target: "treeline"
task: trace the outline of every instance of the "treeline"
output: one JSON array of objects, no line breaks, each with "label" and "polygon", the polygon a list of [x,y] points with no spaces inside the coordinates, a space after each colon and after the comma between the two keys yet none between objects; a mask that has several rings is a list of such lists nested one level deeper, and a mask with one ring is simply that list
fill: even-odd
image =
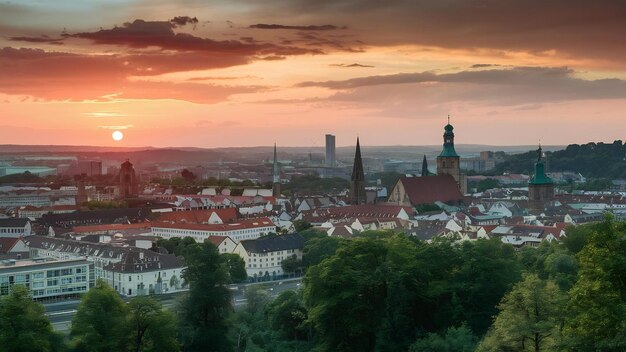
[{"label": "treeline", "polygon": [[[579,172],[587,177],[613,179],[626,178],[626,146],[620,139],[610,144],[601,142],[597,143],[589,143],[580,145],[576,144],[569,145],[563,150],[552,152],[546,152],[548,161],[549,171],[572,171]],[[496,175],[499,175],[505,172],[533,174],[534,170],[534,164],[537,158],[536,151],[530,151],[522,154],[504,155],[504,161],[496,166],[492,173]]]},{"label": "treeline", "polygon": [[316,175],[303,175],[305,176],[293,177],[289,183],[281,185],[281,190],[283,194],[290,195],[296,193],[301,196],[335,193],[345,190],[349,187],[349,181],[345,179],[337,177],[327,178],[321,178]]},{"label": "treeline", "polygon": [[24,289],[16,289],[0,303],[0,349],[8,351],[24,350],[13,346],[33,345],[46,347],[32,350],[123,351],[350,351],[624,351],[626,345],[626,223],[616,223],[609,217],[602,223],[569,228],[562,244],[545,242],[537,248],[525,248],[519,251],[497,239],[458,243],[444,237],[428,244],[403,235],[384,231],[366,232],[351,240],[329,237],[310,228],[301,232],[306,241],[302,266],[305,271],[302,289],[297,292],[285,292],[272,299],[263,287],[247,286],[245,309],[233,310],[230,291],[226,285],[232,281],[228,262],[211,243],[178,242],[169,249],[184,256],[189,268],[182,277],[189,286],[189,293],[182,298],[171,315],[145,296],[127,305],[119,303],[116,293],[101,282],[84,297],[73,323],[69,339],[65,342],[52,332],[39,305],[30,301]]}]

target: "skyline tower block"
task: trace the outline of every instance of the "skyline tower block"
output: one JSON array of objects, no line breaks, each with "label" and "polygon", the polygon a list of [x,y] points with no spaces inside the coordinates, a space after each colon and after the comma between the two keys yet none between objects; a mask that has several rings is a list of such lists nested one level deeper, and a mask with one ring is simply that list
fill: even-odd
[{"label": "skyline tower block", "polygon": [[332,167],[336,166],[336,153],[335,136],[331,134],[326,134],[325,137],[325,165],[329,167]]}]

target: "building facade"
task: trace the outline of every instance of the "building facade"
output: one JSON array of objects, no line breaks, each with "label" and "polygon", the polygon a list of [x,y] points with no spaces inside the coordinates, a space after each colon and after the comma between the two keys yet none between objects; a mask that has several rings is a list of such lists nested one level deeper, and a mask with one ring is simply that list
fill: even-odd
[{"label": "building facade", "polygon": [[326,134],[325,137],[325,165],[329,167],[333,167],[336,166],[336,155],[335,136],[330,134]]},{"label": "building facade", "polygon": [[541,145],[537,151],[537,161],[535,165],[535,171],[534,176],[530,179],[528,184],[529,192],[529,209],[535,212],[539,212],[544,210],[547,203],[551,202],[554,197],[554,183],[552,179],[546,175],[543,160],[542,162],[543,155]]},{"label": "building facade", "polygon": [[8,295],[11,291],[13,285],[21,284],[26,286],[31,290],[33,298],[37,300],[48,299],[73,298],[87,292],[94,284],[93,264],[84,259],[62,260],[51,260],[48,258],[36,258],[32,260],[7,260],[0,263],[0,296]]},{"label": "building facade", "polygon": [[153,224],[151,228],[152,235],[168,239],[176,237],[182,238],[187,237],[191,237],[198,242],[202,242],[212,236],[227,236],[236,242],[255,239],[270,233],[276,233],[276,225],[268,218],[260,218],[258,219],[246,219],[235,223],[221,224],[199,224],[177,223],[158,222]]},{"label": "building facade", "polygon": [[287,234],[254,240],[241,241],[235,248],[234,252],[243,258],[246,265],[246,270],[249,277],[254,279],[265,278],[275,278],[285,274],[282,268],[282,261],[288,258],[295,256],[298,260],[302,259],[304,243],[304,238],[298,234]]}]

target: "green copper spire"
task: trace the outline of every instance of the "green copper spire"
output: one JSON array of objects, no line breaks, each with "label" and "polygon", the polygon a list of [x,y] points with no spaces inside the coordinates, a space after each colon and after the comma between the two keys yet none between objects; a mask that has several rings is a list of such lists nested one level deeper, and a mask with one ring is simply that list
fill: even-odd
[{"label": "green copper spire", "polygon": [[445,131],[443,135],[444,139],[443,149],[439,156],[442,157],[459,157],[455,150],[454,145],[454,138],[453,127],[450,123],[450,117],[448,114],[448,124],[444,128]]},{"label": "green copper spire", "polygon": [[540,145],[537,151],[537,161],[535,165],[535,172],[533,177],[529,180],[529,184],[534,185],[553,184],[553,180],[545,174],[545,167],[542,160],[542,149]]}]

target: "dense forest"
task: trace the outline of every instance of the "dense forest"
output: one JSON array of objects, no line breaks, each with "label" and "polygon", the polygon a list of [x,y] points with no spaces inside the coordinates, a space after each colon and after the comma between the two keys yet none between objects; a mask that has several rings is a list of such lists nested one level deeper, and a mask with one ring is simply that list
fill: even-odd
[{"label": "dense forest", "polygon": [[[626,146],[620,139],[611,144],[601,143],[589,143],[581,145],[575,144],[568,145],[565,149],[553,152],[546,152],[547,160],[549,171],[570,171],[579,172],[586,177],[595,178],[604,178],[611,179],[626,178]],[[536,157],[536,151],[530,151],[522,154],[504,155],[504,162],[498,164],[491,174],[496,175],[500,175],[505,172],[532,174]]]},{"label": "dense forest", "polygon": [[183,278],[190,289],[173,311],[164,310],[158,301],[150,297],[137,297],[126,303],[102,281],[84,295],[67,338],[54,333],[39,304],[30,300],[27,288],[17,286],[0,303],[0,351],[357,351],[625,351],[626,344],[626,223],[618,223],[607,217],[604,222],[567,229],[567,237],[562,244],[548,243],[518,251],[496,239],[459,243],[447,238],[428,243],[390,232],[366,232],[351,240],[329,237],[310,229],[301,232],[306,240],[303,260],[289,265],[305,269],[302,288],[298,292],[286,291],[272,299],[263,286],[247,286],[247,306],[233,311],[230,290],[225,285],[241,278],[242,263],[232,257],[221,255],[210,242],[199,244],[187,240],[162,243],[168,250],[184,256],[188,266]]}]

